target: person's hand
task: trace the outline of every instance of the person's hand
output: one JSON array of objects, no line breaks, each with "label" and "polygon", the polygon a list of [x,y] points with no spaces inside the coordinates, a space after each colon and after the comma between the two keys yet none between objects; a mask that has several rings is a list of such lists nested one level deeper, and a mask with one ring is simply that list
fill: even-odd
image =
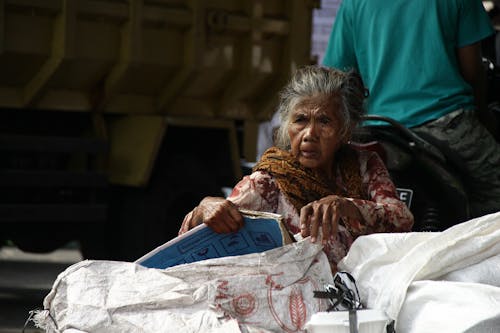
[{"label": "person's hand", "polygon": [[322,244],[326,243],[330,236],[336,234],[338,230],[338,223],[340,218],[348,220],[352,218],[355,219],[362,220],[362,217],[357,207],[348,199],[335,195],[330,195],[316,201],[311,202],[303,207],[300,212],[300,225],[302,237],[306,237],[311,236],[311,241],[315,242],[319,234],[320,227],[322,231]]},{"label": "person's hand", "polygon": [[215,197],[205,197],[193,211],[193,220],[197,225],[203,223],[204,223],[216,232],[219,233],[228,233],[237,231],[243,226],[244,222],[243,218],[237,207],[230,201],[223,198]]}]

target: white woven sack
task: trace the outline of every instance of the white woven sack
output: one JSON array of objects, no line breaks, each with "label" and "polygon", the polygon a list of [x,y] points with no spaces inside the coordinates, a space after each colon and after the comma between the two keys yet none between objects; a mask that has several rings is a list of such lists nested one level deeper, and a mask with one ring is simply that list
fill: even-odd
[{"label": "white woven sack", "polygon": [[146,268],[133,263],[106,261],[83,261],[72,266],[60,274],[44,301],[44,310],[36,314],[35,323],[48,332],[93,332],[201,332],[304,332],[304,326],[313,313],[326,310],[327,303],[313,297],[313,291],[321,289],[323,285],[333,283],[329,263],[320,246],[306,240],[261,253],[214,259],[178,266],[163,270]]}]

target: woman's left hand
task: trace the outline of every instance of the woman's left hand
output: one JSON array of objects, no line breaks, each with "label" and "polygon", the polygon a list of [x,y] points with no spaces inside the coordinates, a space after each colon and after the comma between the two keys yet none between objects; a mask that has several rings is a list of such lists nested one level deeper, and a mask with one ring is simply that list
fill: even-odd
[{"label": "woman's left hand", "polygon": [[323,244],[333,235],[337,234],[338,228],[338,223],[340,218],[347,219],[352,219],[350,218],[361,220],[363,219],[356,205],[346,198],[335,195],[330,195],[303,206],[300,212],[300,225],[302,237],[306,237],[311,236],[311,241],[315,242],[319,234],[319,229],[321,226],[322,234],[322,240]]}]

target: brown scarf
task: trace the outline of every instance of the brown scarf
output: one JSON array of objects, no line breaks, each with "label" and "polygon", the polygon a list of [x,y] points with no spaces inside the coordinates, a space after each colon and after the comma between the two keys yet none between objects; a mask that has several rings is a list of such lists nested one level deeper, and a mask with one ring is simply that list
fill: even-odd
[{"label": "brown scarf", "polygon": [[[315,170],[302,166],[299,162],[290,152],[282,150],[276,147],[269,148],[264,154],[258,163],[254,166],[253,171],[265,171],[272,175],[276,180],[280,189],[287,197],[298,211],[306,204],[331,194],[355,198],[361,198],[365,197],[362,193],[362,182],[361,178],[357,152],[351,146],[343,146],[336,154],[336,160],[339,161],[335,175],[337,182],[329,180],[321,173]],[[341,182],[339,182],[339,172],[340,174]]]}]

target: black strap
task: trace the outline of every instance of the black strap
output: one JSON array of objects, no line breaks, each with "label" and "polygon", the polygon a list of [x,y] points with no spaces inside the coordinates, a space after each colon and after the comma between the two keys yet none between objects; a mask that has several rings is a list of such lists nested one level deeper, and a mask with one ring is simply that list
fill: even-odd
[{"label": "black strap", "polygon": [[357,313],[356,311],[358,311],[355,309],[350,309],[349,312],[349,323],[350,333],[358,333]]}]

